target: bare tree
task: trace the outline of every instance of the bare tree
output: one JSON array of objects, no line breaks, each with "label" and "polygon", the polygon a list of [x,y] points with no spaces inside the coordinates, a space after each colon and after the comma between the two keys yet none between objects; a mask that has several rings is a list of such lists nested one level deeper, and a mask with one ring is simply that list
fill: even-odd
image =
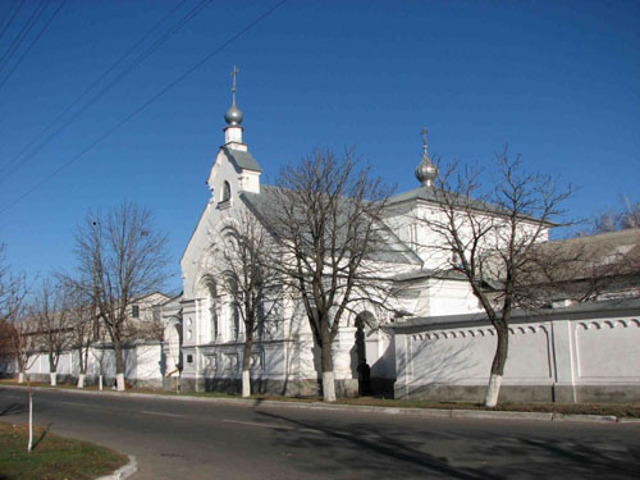
[{"label": "bare tree", "polygon": [[164,337],[164,325],[161,316],[161,310],[159,305],[155,305],[151,306],[145,306],[151,311],[151,315],[145,315],[145,318],[132,318],[130,316],[125,324],[124,338],[128,340],[151,340],[162,341]]},{"label": "bare tree", "polygon": [[379,216],[387,198],[379,179],[371,180],[368,168],[361,168],[351,151],[339,158],[330,151],[317,151],[311,156],[303,159],[299,165],[285,167],[281,170],[277,188],[273,192],[274,201],[269,212],[262,212],[271,230],[279,240],[282,249],[280,258],[276,263],[288,280],[288,286],[294,289],[300,297],[316,344],[320,349],[323,397],[325,401],[335,401],[335,382],[333,370],[332,347],[346,312],[353,303],[375,298],[375,289],[380,286],[380,272],[373,269],[370,260],[380,249],[381,241]]},{"label": "bare tree", "polygon": [[24,383],[26,374],[36,357],[33,354],[37,353],[38,343],[37,335],[35,333],[36,326],[33,317],[28,314],[28,310],[24,304],[21,304],[12,309],[12,313],[8,321],[10,333],[10,340],[11,350],[16,360],[18,368],[18,383]]},{"label": "bare tree", "polygon": [[640,202],[633,203],[625,196],[623,199],[623,207],[615,211],[609,211],[601,213],[593,219],[593,225],[591,230],[583,231],[578,231],[578,236],[583,236],[591,234],[596,234],[628,229],[640,228]]},{"label": "bare tree", "polygon": [[99,316],[113,343],[115,353],[117,390],[125,390],[123,349],[125,321],[131,306],[137,297],[160,288],[166,279],[166,258],[165,251],[166,237],[157,233],[154,228],[150,212],[130,202],[124,202],[117,208],[113,209],[106,214],[90,213],[76,232],[76,252],[78,259],[80,276],[85,293],[90,296],[97,307]]},{"label": "bare tree", "polygon": [[50,382],[53,387],[57,384],[57,369],[62,352],[69,344],[69,321],[68,297],[69,293],[64,282],[54,281],[50,278],[44,278],[34,294],[34,300],[31,310],[31,314],[34,319],[39,344],[46,352],[49,362]]},{"label": "bare tree", "polygon": [[432,187],[435,209],[435,214],[419,218],[436,236],[435,244],[430,246],[441,251],[449,269],[461,273],[466,279],[497,333],[497,344],[491,367],[485,404],[491,408],[497,404],[503,374],[508,355],[509,325],[513,309],[517,306],[533,306],[540,300],[530,287],[530,270],[540,268],[535,255],[537,246],[548,239],[548,230],[564,212],[560,207],[571,194],[571,187],[563,189],[557,187],[556,181],[548,176],[523,172],[519,157],[511,159],[505,149],[497,158],[497,173],[489,188],[482,188],[479,169],[461,168],[457,163],[440,169]]},{"label": "bare tree", "polygon": [[8,359],[13,357],[13,352],[12,343],[11,339],[13,335],[13,329],[11,324],[4,318],[0,318],[0,359]]},{"label": "bare tree", "polygon": [[25,276],[21,274],[14,274],[5,261],[4,252],[5,248],[4,244],[0,244],[0,321],[10,322],[15,313],[15,310],[22,306],[27,293],[27,286]]},{"label": "bare tree", "polygon": [[36,346],[35,338],[33,334],[34,328],[32,320],[27,313],[25,302],[28,291],[25,275],[14,275],[4,261],[4,245],[0,245],[0,325],[2,329],[2,353],[14,357],[18,367],[18,383],[24,383],[25,373],[28,369]]},{"label": "bare tree", "polygon": [[583,236],[550,242],[537,247],[534,256],[538,269],[532,269],[529,282],[532,290],[539,296],[546,295],[551,301],[558,300],[572,302],[584,302],[610,298],[618,298],[634,294],[637,290],[635,279],[640,275],[640,229],[629,228],[618,231],[588,236]]},{"label": "bare tree", "polygon": [[273,238],[256,218],[246,210],[242,210],[237,219],[226,224],[219,233],[219,241],[212,245],[214,253],[220,260],[218,264],[218,277],[224,279],[221,283],[222,291],[228,295],[244,326],[244,344],[242,366],[242,397],[251,396],[251,382],[250,375],[252,347],[256,338],[265,334],[267,323],[277,315],[282,298],[283,286],[281,271],[272,263],[275,249]]},{"label": "bare tree", "polygon": [[24,284],[23,279],[12,275],[8,266],[6,265],[4,255],[4,245],[0,243],[0,355],[9,357],[14,354],[12,338],[14,334],[14,330],[12,322],[16,308],[22,303],[26,289],[21,288]]},{"label": "bare tree", "polygon": [[79,371],[77,385],[78,388],[84,388],[85,381],[88,364],[88,359],[91,343],[95,338],[96,325],[97,319],[97,309],[95,304],[92,300],[91,296],[88,296],[80,283],[70,278],[63,278],[67,295],[67,301],[69,337],[70,344],[77,353]]}]

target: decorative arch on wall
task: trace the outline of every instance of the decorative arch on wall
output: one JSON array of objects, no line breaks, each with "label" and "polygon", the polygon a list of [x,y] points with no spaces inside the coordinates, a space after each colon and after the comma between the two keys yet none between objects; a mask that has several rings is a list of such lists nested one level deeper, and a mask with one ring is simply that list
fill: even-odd
[{"label": "decorative arch on wall", "polygon": [[210,333],[211,343],[216,342],[218,337],[219,327],[218,308],[219,310],[219,296],[216,281],[209,275],[205,275],[200,281],[198,287],[198,297],[200,300],[202,306],[201,317],[204,321],[201,323],[204,325],[208,324]]},{"label": "decorative arch on wall", "polygon": [[633,326],[640,327],[640,320],[632,318],[628,320],[626,319],[621,319],[613,320],[609,319],[605,320],[595,320],[585,321],[579,322],[576,326],[576,331],[581,330],[601,330],[606,327],[607,329],[624,328],[628,328]]},{"label": "decorative arch on wall", "polygon": [[227,292],[230,294],[227,302],[228,334],[230,341],[238,341],[240,332],[240,307],[237,300],[239,287],[237,281],[230,274],[225,276],[224,282],[225,281],[227,285]]}]

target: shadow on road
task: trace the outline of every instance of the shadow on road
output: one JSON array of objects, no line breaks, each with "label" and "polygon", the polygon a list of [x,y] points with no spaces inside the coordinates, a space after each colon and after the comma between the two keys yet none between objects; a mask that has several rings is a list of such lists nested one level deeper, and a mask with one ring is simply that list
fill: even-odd
[{"label": "shadow on road", "polygon": [[495,479],[584,478],[596,478],[619,479],[636,478],[640,461],[640,446],[627,447],[609,438],[570,432],[561,429],[551,428],[534,436],[511,430],[507,431],[498,426],[481,431],[465,430],[464,426],[456,430],[435,429],[412,435],[400,426],[353,422],[336,427],[312,420],[291,418],[285,414],[256,411],[262,417],[286,423],[289,429],[278,431],[278,440],[295,454],[304,448],[312,452],[315,461],[299,464],[298,468],[310,471],[320,465],[327,476],[340,476],[340,472],[360,472],[363,478],[387,478],[391,476],[409,478]]},{"label": "shadow on road", "polygon": [[25,412],[26,410],[25,406],[18,403],[13,403],[8,405],[0,410],[0,416],[16,415]]},{"label": "shadow on road", "polygon": [[[385,478],[385,470],[398,476],[430,475],[431,479],[434,474],[441,478],[452,478],[466,480],[484,480],[489,477],[483,469],[465,468],[457,468],[450,465],[446,458],[440,458],[417,449],[418,441],[414,447],[411,442],[402,442],[377,430],[372,436],[371,428],[363,429],[355,428],[349,433],[318,425],[314,423],[297,420],[281,415],[259,411],[258,414],[273,420],[280,420],[301,428],[302,432],[317,431],[324,433],[324,438],[314,436],[290,438],[289,432],[284,440],[292,448],[311,448],[319,455],[331,457],[346,469],[353,471],[360,471],[365,476],[376,473]],[[323,471],[327,474],[328,464],[323,464]],[[498,480],[504,477],[494,475],[490,478]],[[406,467],[397,467],[400,460]],[[371,454],[379,460],[373,462]]]}]

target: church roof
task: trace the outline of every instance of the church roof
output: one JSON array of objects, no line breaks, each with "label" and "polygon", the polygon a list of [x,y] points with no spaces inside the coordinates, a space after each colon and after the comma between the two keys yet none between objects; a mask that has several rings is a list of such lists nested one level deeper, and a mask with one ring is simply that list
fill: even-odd
[{"label": "church roof", "polygon": [[[405,202],[424,201],[441,205],[445,204],[445,192],[437,187],[421,186],[408,191],[403,192],[389,198],[387,202],[387,206],[393,206]],[[452,206],[459,207],[463,209],[467,208],[474,211],[508,215],[512,213],[495,204],[472,198],[468,198],[452,192],[446,193]],[[518,214],[519,218],[536,222],[540,221],[532,216],[524,214]],[[544,225],[551,226],[556,226],[553,222],[546,221]]]},{"label": "church roof", "polygon": [[[399,203],[408,201],[421,200],[440,204],[443,203],[444,193],[436,187],[427,187],[421,186],[411,190],[398,194],[389,198],[387,205],[393,205]],[[467,206],[482,211],[486,211],[500,213],[500,208],[496,205],[474,199],[467,199],[457,194],[449,193],[453,198],[456,205]]]},{"label": "church roof", "polygon": [[[620,276],[632,277],[636,279],[636,284],[640,279],[640,228],[633,228],[624,230],[574,238],[552,241],[539,245],[541,258],[549,258],[547,268],[552,277],[557,281],[573,281],[585,279],[601,279],[605,277]],[[539,282],[547,279],[541,271],[533,271],[529,273],[533,282]]]},{"label": "church roof", "polygon": [[[511,325],[526,323],[534,323],[559,319],[575,319],[584,318],[587,314],[589,318],[598,318],[602,315],[609,315],[612,310],[618,316],[637,315],[640,310],[640,298],[629,298],[616,300],[584,302],[565,307],[549,308],[532,311],[517,309],[512,312]],[[397,323],[385,325],[384,328],[400,333],[415,333],[432,329],[454,328],[476,324],[482,324],[488,321],[486,314],[482,312],[475,313],[426,317],[413,317]]]},{"label": "church roof", "polygon": [[241,169],[250,170],[261,172],[262,170],[258,163],[252,155],[248,152],[239,150],[231,149],[227,147],[222,147],[222,149],[227,156],[235,165]]},{"label": "church roof", "polygon": [[[403,242],[396,235],[383,221],[379,224],[385,231],[385,245],[370,256],[371,260],[402,264],[417,265],[423,264],[421,259]],[[260,194],[247,192],[242,192],[241,197],[258,218],[265,223],[269,224],[269,216],[275,215],[280,201],[278,193],[281,187],[266,186],[262,186]]]}]

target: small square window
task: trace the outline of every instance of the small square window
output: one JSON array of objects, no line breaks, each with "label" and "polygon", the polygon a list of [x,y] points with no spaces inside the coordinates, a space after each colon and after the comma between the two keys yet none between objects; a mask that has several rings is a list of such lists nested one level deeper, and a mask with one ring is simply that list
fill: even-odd
[{"label": "small square window", "polygon": [[191,355],[187,355],[187,363],[192,363],[193,361],[193,356]]},{"label": "small square window", "polygon": [[132,308],[132,318],[139,318],[139,306],[137,305],[133,305]]}]

